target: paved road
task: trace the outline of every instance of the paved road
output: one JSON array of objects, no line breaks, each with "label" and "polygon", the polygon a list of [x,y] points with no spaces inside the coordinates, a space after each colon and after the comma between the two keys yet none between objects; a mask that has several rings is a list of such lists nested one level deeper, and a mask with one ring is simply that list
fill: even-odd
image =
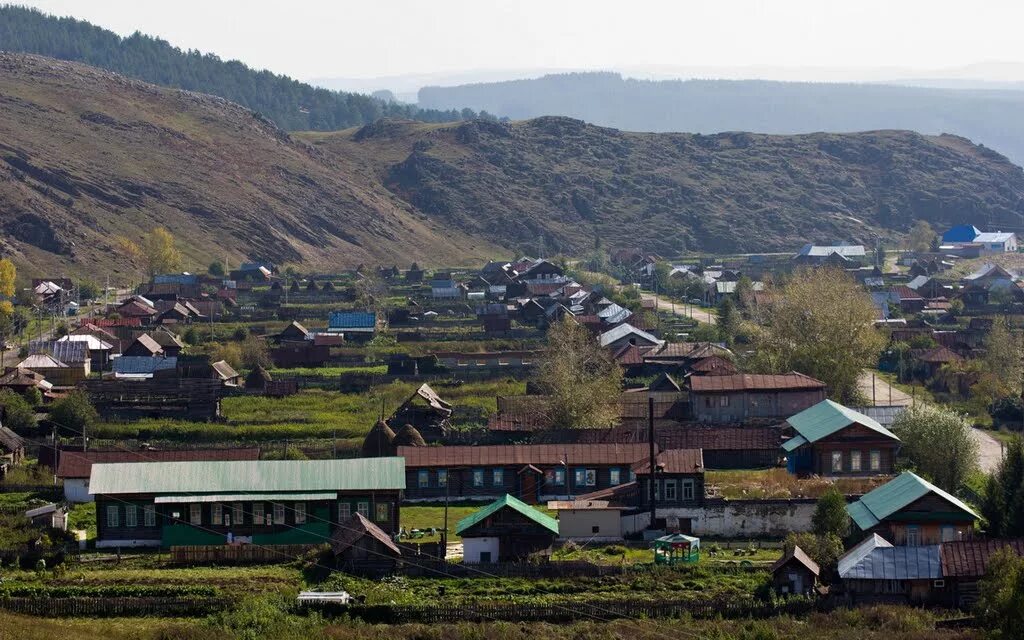
[{"label": "paved road", "polygon": [[[983,430],[972,428],[969,433],[978,446],[978,460],[979,466],[984,472],[989,473],[995,470],[1002,458],[1003,451],[1001,443]],[[874,378],[875,406],[910,406],[913,401],[912,396],[892,386],[884,379],[876,375]],[[858,382],[861,390],[870,401],[872,397],[872,375],[870,371],[865,371]]]},{"label": "paved road", "polygon": [[[681,303],[674,304],[674,311],[675,315],[689,318],[691,317],[699,322],[711,324],[715,324],[716,320],[715,315],[702,308],[692,305],[685,305]],[[641,292],[642,299],[647,300],[653,300],[657,299],[657,305],[660,310],[673,313],[673,306],[672,302],[661,297],[657,297],[651,293]]]}]

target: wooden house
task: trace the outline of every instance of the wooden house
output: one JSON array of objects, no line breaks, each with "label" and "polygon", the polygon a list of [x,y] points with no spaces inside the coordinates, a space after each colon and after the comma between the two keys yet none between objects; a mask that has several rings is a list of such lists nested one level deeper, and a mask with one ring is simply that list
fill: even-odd
[{"label": "wooden house", "polygon": [[787,456],[787,467],[791,473],[802,475],[847,476],[891,475],[894,471],[896,455],[901,445],[900,439],[873,418],[829,400],[823,401],[788,418],[786,424],[794,435],[781,445]]},{"label": "wooden house", "polygon": [[67,386],[75,384],[77,376],[68,370],[68,365],[47,354],[36,354],[28,356],[13,368],[18,371],[32,371],[35,376],[40,376],[53,386]]},{"label": "wooden house", "polygon": [[23,463],[26,456],[24,440],[12,430],[0,424],[0,462],[5,462],[10,465],[17,465]]},{"label": "wooden house", "polygon": [[91,372],[92,359],[90,355],[89,344],[85,342],[64,342],[48,340],[34,340],[29,342],[28,349],[30,355],[40,355],[49,356],[64,366],[58,366],[53,370],[48,371],[43,367],[26,364],[21,365],[43,375],[56,386],[74,386],[89,376]]},{"label": "wooden house", "polygon": [[942,576],[939,544],[916,546],[893,546],[879,536],[872,535],[843,555],[838,561],[838,572],[843,589],[852,602],[864,601],[869,602],[889,601],[898,603],[923,604],[939,603],[948,599],[947,586]]},{"label": "wooden house", "polygon": [[279,333],[272,337],[275,343],[292,342],[304,342],[312,339],[311,333],[300,323],[294,320]]},{"label": "wooden house", "polygon": [[180,355],[185,346],[175,333],[165,328],[160,328],[153,331],[148,335],[160,346],[163,355],[170,357],[176,357]]},{"label": "wooden house", "polygon": [[616,352],[627,345],[648,346],[653,347],[660,346],[665,343],[649,332],[635,327],[627,322],[625,322],[599,334],[598,341],[601,346]]},{"label": "wooden house", "polygon": [[[701,449],[676,449],[657,452],[655,460],[654,489],[656,506],[665,508],[680,507],[698,507],[704,504],[704,465]],[[652,477],[648,455],[631,466],[631,470],[638,483],[638,506],[643,509],[649,509]]]},{"label": "wooden house", "polygon": [[792,415],[825,399],[826,387],[825,383],[800,373],[791,372],[777,375],[741,374],[713,376],[693,376],[689,378],[691,410],[695,419],[702,422],[717,423],[736,423],[755,418],[777,418]]},{"label": "wooden house", "polygon": [[399,506],[405,479],[403,461],[399,458],[369,459],[211,461],[92,464],[89,489],[96,502],[98,548],[151,546],[159,547],[236,544],[283,545],[316,545],[332,539],[337,522],[347,522],[355,512],[365,516],[390,536],[399,530]]},{"label": "wooden house", "polygon": [[632,479],[630,466],[648,454],[647,444],[625,444],[508,445],[399,447],[396,454],[406,460],[407,500],[434,501],[447,497],[453,500],[476,500],[511,494],[526,502],[534,503],[580,495],[627,482]]},{"label": "wooden house", "polygon": [[521,561],[537,553],[549,553],[554,540],[560,535],[558,521],[535,509],[512,496],[506,494],[491,504],[459,521],[455,531],[463,540],[463,562],[467,564],[485,564],[495,562],[508,562]]},{"label": "wooden house", "polygon": [[821,568],[798,546],[794,546],[794,548],[786,553],[771,566],[772,585],[776,593],[780,595],[810,595],[817,586]]},{"label": "wooden house", "polygon": [[214,377],[227,387],[236,387],[240,386],[242,379],[240,374],[235,371],[225,360],[221,360],[210,364]]},{"label": "wooden house", "polygon": [[347,573],[359,575],[382,576],[393,572],[400,564],[402,552],[390,535],[361,513],[355,513],[347,520],[342,520],[335,529],[330,541],[331,549],[335,557],[335,565],[338,570]]},{"label": "wooden house", "polygon": [[377,316],[375,312],[343,311],[337,311],[329,313],[327,333],[341,333],[347,342],[365,342],[373,339],[377,329]]},{"label": "wooden house", "polygon": [[26,368],[19,367],[10,368],[0,376],[0,389],[9,389],[20,395],[32,388],[38,389],[42,394],[51,391],[53,385],[45,379],[43,375]]},{"label": "wooden house", "polygon": [[135,451],[123,450],[97,450],[83,451],[64,449],[58,450],[55,476],[62,481],[65,500],[72,503],[85,503],[94,501],[89,492],[89,481],[93,464],[141,462],[216,461],[243,460],[258,460],[260,456],[260,447],[222,449],[182,449],[172,450],[148,449]]},{"label": "wooden house", "polygon": [[105,371],[109,370],[111,358],[114,351],[113,344],[91,334],[83,334],[73,335],[69,334],[61,337],[57,342],[81,342],[85,344],[89,354],[90,364],[90,371]]},{"label": "wooden house", "polygon": [[912,473],[907,471],[884,485],[878,487],[847,506],[847,511],[856,527],[866,533],[877,533],[895,545],[905,546],[935,545],[943,542],[971,539],[979,516],[961,500]]},{"label": "wooden house", "polygon": [[424,270],[420,268],[418,264],[414,262],[406,272],[405,275],[405,281],[408,283],[419,283],[423,281],[425,274]]},{"label": "wooden house", "polygon": [[122,353],[122,357],[151,357],[164,355],[164,348],[157,342],[153,336],[147,333],[143,333],[124,349]]},{"label": "wooden house", "polygon": [[24,514],[33,526],[49,529],[66,530],[68,517],[68,507],[51,503],[27,510]]},{"label": "wooden house", "polygon": [[[700,449],[705,469],[732,469],[773,467],[778,465],[782,456],[779,445],[782,440],[782,428],[775,426],[748,426],[744,427],[681,424],[669,426],[656,427],[655,440],[660,449]],[[639,433],[639,440],[646,441],[646,430]]]},{"label": "wooden house", "polygon": [[1024,540],[1016,539],[990,539],[946,542],[942,543],[940,549],[942,574],[950,593],[950,601],[944,604],[967,611],[976,603],[979,594],[978,583],[986,575],[990,558],[997,552],[1006,549],[1019,556],[1024,556]]}]

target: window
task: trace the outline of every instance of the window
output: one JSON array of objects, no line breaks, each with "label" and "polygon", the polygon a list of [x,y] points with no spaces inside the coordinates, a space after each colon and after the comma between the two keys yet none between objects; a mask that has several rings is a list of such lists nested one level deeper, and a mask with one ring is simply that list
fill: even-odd
[{"label": "window", "polygon": [[599,525],[593,525],[592,528],[592,534],[596,534],[600,533],[600,529]]},{"label": "window", "polygon": [[676,480],[672,479],[670,480],[665,480],[664,483],[665,487],[664,491],[665,499],[669,501],[675,501],[677,498],[677,484]]},{"label": "window", "polygon": [[297,502],[294,504],[295,524],[304,524],[306,521],[306,502]]},{"label": "window", "polygon": [[850,452],[850,470],[853,472],[857,472],[861,471],[861,451],[855,450]]},{"label": "window", "polygon": [[500,487],[504,485],[504,478],[503,469],[499,468],[492,469],[492,482],[493,486]]},{"label": "window", "polygon": [[596,486],[597,482],[597,471],[594,469],[587,469],[585,476],[585,485],[589,487]]},{"label": "window", "polygon": [[346,502],[338,502],[338,518],[340,522],[344,522],[351,518],[351,505]]},{"label": "window", "polygon": [[920,537],[920,531],[917,525],[908,525],[906,528],[906,546],[920,546],[921,542]]},{"label": "window", "polygon": [[222,505],[218,503],[213,503],[210,508],[211,510],[211,525],[223,525],[223,518]]},{"label": "window", "polygon": [[595,469],[590,469],[578,468],[574,470],[574,480],[575,486],[579,487],[596,486],[597,474]]},{"label": "window", "polygon": [[460,359],[461,360],[457,360],[457,366],[461,367],[465,367],[468,366],[468,362]]},{"label": "window", "polygon": [[443,488],[447,487],[447,469],[442,469],[437,471],[437,486]]},{"label": "window", "polygon": [[729,396],[726,395],[721,397],[720,402],[720,406],[723,407],[728,407],[730,402]]},{"label": "window", "polygon": [[489,551],[480,551],[479,557],[480,563],[490,563],[492,560],[492,553]]},{"label": "window", "polygon": [[632,482],[636,480],[636,473],[631,468],[628,475],[629,481]]},{"label": "window", "polygon": [[941,542],[948,542],[957,541],[959,537],[956,530],[954,526],[948,525],[943,525],[941,528]]},{"label": "window", "polygon": [[833,451],[831,455],[831,472],[841,472],[843,468],[842,462],[842,452],[838,451]]},{"label": "window", "polygon": [[713,398],[709,396],[710,397],[705,397],[705,408],[709,408],[713,407]]},{"label": "window", "polygon": [[507,366],[510,364],[509,363],[508,359],[499,357],[498,361],[498,365],[501,366]]},{"label": "window", "polygon": [[695,496],[695,484],[694,480],[684,480],[681,482],[682,490],[682,501],[690,501],[694,500]]},{"label": "window", "polygon": [[869,454],[869,462],[871,471],[880,471],[881,464],[880,461],[880,450],[871,450]]},{"label": "window", "polygon": [[424,469],[418,471],[418,486],[421,488],[425,488],[429,487],[429,470]]},{"label": "window", "polygon": [[611,468],[609,472],[609,481],[612,486],[621,484],[621,473],[620,469],[616,468]]},{"label": "window", "polygon": [[285,523],[285,506],[280,503],[274,503],[273,506],[273,523],[279,525]]},{"label": "window", "polygon": [[369,516],[369,502],[357,502],[357,513],[365,517]]},{"label": "window", "polygon": [[254,525],[259,524],[264,524],[264,503],[260,502],[252,504],[252,519]]},{"label": "window", "polygon": [[386,503],[376,503],[376,516],[375,518],[376,522],[388,522],[390,519],[390,504]]},{"label": "window", "polygon": [[553,470],[548,472],[550,479],[550,484],[559,485],[564,485],[566,480],[565,475],[565,468],[557,468]]},{"label": "window", "polygon": [[239,526],[244,524],[244,516],[243,507],[242,503],[233,503],[232,508],[232,512],[231,521],[235,526]]},{"label": "window", "polygon": [[156,527],[156,513],[155,506],[151,505],[147,505],[143,507],[144,525],[146,527]]},{"label": "window", "polygon": [[135,505],[125,505],[125,525],[128,527],[135,527],[138,525],[137,518],[137,509]]},{"label": "window", "polygon": [[194,525],[198,525],[202,524],[202,504],[189,504],[189,519],[190,523]]},{"label": "window", "polygon": [[484,473],[483,469],[473,469],[472,482],[474,487],[484,487]]},{"label": "window", "polygon": [[118,507],[115,505],[108,505],[106,509],[106,521],[107,527],[114,528],[120,527]]}]

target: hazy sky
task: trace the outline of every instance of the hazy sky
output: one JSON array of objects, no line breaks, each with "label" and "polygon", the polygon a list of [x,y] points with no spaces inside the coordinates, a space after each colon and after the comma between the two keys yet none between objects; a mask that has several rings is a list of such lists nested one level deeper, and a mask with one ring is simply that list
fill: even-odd
[{"label": "hazy sky", "polygon": [[160,36],[183,48],[195,48],[303,79],[334,76],[367,77],[464,70],[572,68],[589,69],[668,66],[898,67],[924,69],[955,67],[982,61],[1024,62],[1024,3],[1020,0],[692,0],[387,0],[278,2],[225,0],[177,0],[159,3],[142,0],[17,0],[55,14],[76,16],[125,35],[137,30]]}]

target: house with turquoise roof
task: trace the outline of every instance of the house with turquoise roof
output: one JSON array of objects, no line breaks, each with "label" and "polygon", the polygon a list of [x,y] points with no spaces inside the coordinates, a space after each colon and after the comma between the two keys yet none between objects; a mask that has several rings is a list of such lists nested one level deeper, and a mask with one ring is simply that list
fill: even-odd
[{"label": "house with turquoise roof", "polygon": [[900,439],[875,419],[830,400],[824,400],[788,418],[785,424],[792,436],[782,444],[789,472],[800,475],[839,476],[848,477],[890,475],[894,473],[895,459],[901,445]]}]

